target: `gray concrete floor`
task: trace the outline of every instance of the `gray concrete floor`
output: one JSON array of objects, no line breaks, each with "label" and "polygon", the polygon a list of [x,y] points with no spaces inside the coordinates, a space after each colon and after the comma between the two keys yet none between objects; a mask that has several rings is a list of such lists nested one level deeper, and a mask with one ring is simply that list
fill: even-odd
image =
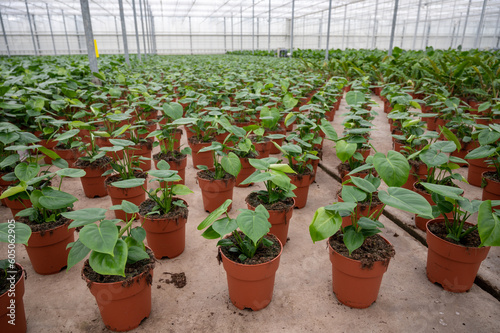
[{"label": "gray concrete floor", "polygon": [[[425,234],[412,228],[413,216],[388,209],[393,216],[392,220],[384,216],[380,220],[386,225],[383,234],[396,248],[396,256],[391,262],[382,282],[378,299],[370,308],[361,310],[349,308],[339,303],[331,291],[331,268],[325,242],[313,244],[309,236],[308,227],[316,209],[335,201],[340,185],[331,175],[320,168],[315,183],[311,185],[307,207],[294,211],[289,230],[290,240],[284,249],[276,278],[273,300],[268,307],[260,311],[238,310],[229,300],[225,271],[216,261],[216,241],[204,240],[196,227],[207,215],[202,206],[200,191],[195,179],[195,171],[189,160],[186,185],[196,192],[185,198],[190,205],[186,236],[186,249],[178,258],[159,260],[155,269],[152,290],[152,315],[133,332],[250,332],[259,331],[278,332],[328,331],[343,332],[497,332],[500,305],[497,299],[476,285],[467,293],[457,294],[448,292],[428,281],[425,272],[427,248],[417,239]],[[47,276],[38,275],[33,270],[23,246],[17,246],[17,261],[24,266],[28,274],[24,299],[29,332],[91,332],[106,331],[94,299],[80,277],[81,263],[69,271]],[[79,198],[75,208],[111,206],[109,197],[94,199],[84,197],[79,180],[68,179],[62,187]],[[379,113],[372,142],[377,150],[384,152],[392,148],[386,117],[381,108],[376,108]],[[493,285],[498,285],[499,249],[493,247],[479,274]],[[167,273],[186,273],[187,285],[181,289],[159,281]],[[232,216],[237,208],[245,208],[244,197],[261,185],[257,184],[250,188],[235,188]],[[338,162],[330,143],[325,143],[324,169],[334,171]],[[334,119],[334,126],[340,131],[341,113],[345,112],[345,101]],[[0,206],[2,223],[11,218],[10,210]],[[473,197],[480,198],[479,190],[470,185]],[[0,253],[6,253],[6,244],[0,244]],[[414,232],[414,236],[398,225]]]}]

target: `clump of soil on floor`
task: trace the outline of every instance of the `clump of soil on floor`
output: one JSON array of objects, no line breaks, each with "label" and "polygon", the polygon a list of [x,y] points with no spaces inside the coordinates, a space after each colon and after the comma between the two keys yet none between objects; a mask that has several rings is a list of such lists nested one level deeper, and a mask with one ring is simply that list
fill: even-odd
[{"label": "clump of soil on floor", "polygon": [[[161,278],[159,280],[160,283],[171,284],[172,284],[177,288],[182,288],[186,286],[187,282],[186,276],[184,272],[177,273],[163,272],[163,274],[170,275],[170,279],[166,278],[165,279]],[[159,286],[158,284],[158,289],[161,288],[160,284]]]},{"label": "clump of soil on floor", "polygon": [[[255,265],[271,261],[279,255],[281,251],[281,247],[277,238],[273,235],[266,235],[265,238],[273,242],[273,245],[267,247],[262,245],[258,248],[253,258],[248,258],[241,262],[239,258],[240,252],[231,252],[229,247],[219,247],[219,251],[223,253],[229,260],[246,265]],[[226,239],[230,239],[233,243],[237,243],[235,238],[232,234],[225,237]],[[220,263],[222,261],[220,252],[218,258]],[[240,231],[240,236],[243,237],[244,236]]]},{"label": "clump of soil on floor", "polygon": [[388,243],[379,235],[374,235],[366,238],[362,246],[354,251],[349,256],[349,252],[343,241],[343,234],[339,231],[328,240],[331,247],[338,253],[345,257],[355,260],[360,260],[363,268],[371,268],[375,262],[380,261],[384,262],[384,265],[388,265],[390,259],[395,256],[395,251],[392,245]]},{"label": "clump of soil on floor", "polygon": [[[442,223],[431,223],[428,225],[429,229],[433,234],[442,239],[454,244],[461,245],[467,247],[477,247],[481,244],[481,240],[479,234],[477,230],[473,231],[464,237],[458,242],[445,236],[449,235],[444,222]],[[464,228],[467,229],[474,226],[468,225],[464,225]]]}]

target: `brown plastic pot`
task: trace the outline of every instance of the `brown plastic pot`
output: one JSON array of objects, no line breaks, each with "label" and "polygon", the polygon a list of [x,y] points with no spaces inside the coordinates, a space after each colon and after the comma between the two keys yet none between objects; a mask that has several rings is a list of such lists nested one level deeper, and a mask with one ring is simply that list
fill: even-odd
[{"label": "brown plastic pot", "polygon": [[[140,221],[142,226],[146,232],[147,243],[154,253],[155,258],[159,259],[168,258],[172,259],[182,254],[185,248],[185,226],[187,222],[187,217],[178,217],[177,219],[161,218],[155,218],[155,216],[143,216],[139,214]],[[185,205],[188,206],[187,202],[183,200]]]},{"label": "brown plastic pot", "polygon": [[485,176],[488,173],[496,174],[496,170],[495,172],[483,172],[482,174],[482,178],[486,184],[483,188],[482,197],[482,201],[489,200],[500,200],[500,182],[491,179]]},{"label": "brown plastic pot", "polygon": [[[376,261],[371,268],[363,268],[361,261],[350,259],[338,253],[333,249],[328,240],[329,253],[329,257],[332,264],[332,283],[333,291],[339,301],[343,304],[353,308],[367,308],[377,299],[383,275],[387,271],[389,260],[385,261]],[[387,244],[391,243],[381,236]]]},{"label": "brown plastic pot", "polygon": [[444,223],[444,219],[435,219],[429,221],[426,226],[426,239],[428,247],[427,266],[426,270],[428,279],[433,283],[439,283],[445,290],[453,292],[466,292],[471,288],[476,276],[482,261],[487,257],[490,247],[483,247],[479,248],[471,247],[467,247],[451,243],[436,236],[429,229],[429,225],[433,223]]},{"label": "brown plastic pot", "polygon": [[[235,186],[235,177],[233,176],[228,180],[209,180],[201,178],[197,173],[197,180],[201,190],[204,209],[208,212],[212,212],[221,205],[228,199],[233,199],[233,190]],[[230,211],[232,207],[232,203],[227,210]]]},{"label": "brown plastic pot", "polygon": [[192,142],[192,140],[188,140],[188,143],[192,150],[192,159],[193,165],[196,169],[197,165],[204,165],[208,167],[209,169],[214,167],[213,157],[213,153],[212,151],[200,152],[199,151],[204,148],[210,146],[211,146],[211,142],[195,143]]},{"label": "brown plastic pot", "polygon": [[242,182],[255,172],[256,169],[249,163],[248,158],[241,158],[240,156],[241,168],[241,169],[236,178],[236,187],[247,187],[253,184],[253,183],[246,184],[242,185],[240,183]]},{"label": "brown plastic pot", "polygon": [[67,249],[67,245],[72,242],[74,242],[74,228],[68,229],[68,224],[64,224],[53,229],[42,232],[32,232],[31,236],[28,242],[28,246],[25,246],[27,252],[34,270],[39,274],[44,275],[54,274],[60,272],[63,268],[67,266],[67,259],[70,249]]},{"label": "brown plastic pot", "polygon": [[[415,224],[417,228],[423,231],[426,231],[426,225],[430,219],[423,218],[415,214]],[[417,188],[416,187],[417,182],[415,182],[413,186],[413,191],[419,194],[425,198],[431,206],[432,205],[437,205],[433,202],[431,194],[427,193],[426,191],[422,191]],[[451,212],[445,215],[449,218],[453,218],[453,212]],[[443,215],[442,214],[437,217],[442,217]]]},{"label": "brown plastic pot", "polygon": [[[108,137],[95,137],[95,144],[101,148],[106,147],[110,147],[114,146],[110,142]],[[124,150],[119,150],[121,151],[114,152],[110,151],[105,153],[107,156],[115,160],[117,159],[119,160],[123,159]]]},{"label": "brown plastic pot", "polygon": [[295,203],[295,207],[300,209],[306,206],[308,197],[309,187],[312,182],[313,178],[313,174],[307,174],[303,175],[295,174],[287,174],[291,180],[291,183],[297,187],[293,192],[296,196],[294,199]]},{"label": "brown plastic pot", "polygon": [[271,146],[274,146],[271,141],[265,141],[267,142],[253,143],[254,147],[255,146],[257,153],[258,151],[258,157],[256,158],[260,159],[269,157],[271,149]]},{"label": "brown plastic pot", "polygon": [[[147,171],[151,169],[151,164],[152,148],[148,148],[148,144],[140,144],[142,145],[130,147],[132,148],[131,149],[126,151],[126,153],[130,156],[138,156],[139,158],[138,160],[140,164],[139,163],[139,168],[143,171]],[[146,159],[140,159],[141,157]]]},{"label": "brown plastic pot", "polygon": [[0,296],[0,332],[19,333],[25,333],[27,330],[27,326],[23,298],[25,291],[25,286],[24,281],[26,277],[24,269],[20,264],[16,263],[16,266],[23,271],[21,276],[14,285],[15,293],[10,292],[8,290]]},{"label": "brown plastic pot", "polygon": [[[357,216],[362,216],[367,217],[375,212],[377,214],[382,210],[384,209],[384,204],[380,203],[376,205],[372,205],[369,207],[365,207],[361,208],[361,204],[360,206],[359,202],[356,208],[356,212]],[[352,223],[351,216],[345,216],[347,217],[342,217],[342,227],[346,227],[353,224]],[[344,202],[339,192],[337,195],[338,199],[338,202]]]},{"label": "brown plastic pot", "polygon": [[244,265],[233,261],[229,259],[219,250],[220,255],[222,259],[223,266],[227,274],[229,296],[233,305],[242,310],[248,308],[257,311],[263,309],[271,302],[273,294],[275,277],[276,272],[279,267],[279,264],[283,246],[280,241],[281,250],[277,257],[270,261],[265,263],[254,265]]},{"label": "brown plastic pot", "polygon": [[[106,186],[108,194],[110,197],[113,205],[120,205],[124,199],[138,206],[145,200],[146,195],[144,191],[141,186],[130,188],[119,188],[109,184]],[[122,210],[114,210],[115,216],[117,219],[126,220],[128,215]],[[147,187],[146,179],[144,179],[144,187]],[[105,179],[107,180],[110,176]]]},{"label": "brown plastic pot", "polygon": [[[68,162],[68,167],[70,168],[74,167],[74,165],[76,161],[81,155],[78,150],[77,148],[67,149],[60,149],[56,147],[54,147],[53,151],[60,157]],[[47,162],[50,163],[52,162]]]},{"label": "brown plastic pot", "polygon": [[411,167],[409,175],[407,181],[402,187],[410,190],[414,190],[414,183],[418,182],[421,179],[426,178],[427,174],[427,166],[424,162],[419,162],[417,166],[410,164]]},{"label": "brown plastic pot", "polygon": [[95,298],[103,321],[107,329],[121,332],[131,330],[139,326],[144,319],[148,318],[151,312],[151,286],[153,273],[153,269],[148,271],[134,277],[131,282],[124,286],[122,281],[111,283],[102,283],[92,282],[85,277],[82,269],[82,275],[91,293]]},{"label": "brown plastic pot", "polygon": [[[295,197],[294,200],[294,204],[289,206],[286,210],[267,210],[270,216],[268,220],[271,224],[270,233],[276,236],[280,241],[283,246],[285,246],[287,242],[289,226],[293,213],[293,208],[295,205]],[[246,199],[247,207],[248,209],[253,210],[256,208],[249,204]]]},{"label": "brown plastic pot", "polygon": [[472,185],[480,187],[482,182],[482,173],[488,171],[495,171],[495,168],[491,166],[486,163],[486,158],[482,158],[484,159],[469,159],[468,161],[469,163],[467,181]]},{"label": "brown plastic pot", "polygon": [[[174,182],[168,182],[167,186],[171,186],[173,184],[180,184],[185,185],[185,171],[187,164],[187,155],[183,155],[185,156],[179,161],[167,161],[170,167],[170,170],[174,170],[178,171],[178,175],[182,178],[180,181]],[[157,165],[160,161],[154,159],[155,168],[158,169]],[[165,188],[165,186],[164,182],[160,182],[161,187]]]},{"label": "brown plastic pot", "polygon": [[[41,140],[38,144],[39,144],[46,148],[50,150],[53,150],[54,148],[58,143],[58,141],[50,140],[49,141],[45,140]],[[45,155],[44,160],[44,161],[46,164],[50,164],[52,163],[52,159],[48,156]]]},{"label": "brown plastic pot", "polygon": [[9,200],[9,198],[5,198],[3,202],[5,203],[7,207],[11,210],[12,216],[14,217],[21,211],[27,208],[32,207],[32,205],[31,201],[26,199],[16,200]]},{"label": "brown plastic pot", "polygon": [[[286,129],[282,128],[277,129],[279,130],[272,131],[266,130],[265,133],[266,135],[275,134],[281,134],[286,135]],[[274,146],[275,145],[271,143],[270,154],[278,154],[281,152]],[[282,139],[272,139],[272,141],[273,141],[280,146],[282,146],[284,138],[280,138]]]},{"label": "brown plastic pot", "polygon": [[104,182],[106,177],[101,175],[112,167],[108,164],[103,168],[92,168],[90,167],[82,168],[86,173],[86,175],[80,178],[86,197],[91,198],[100,197],[104,197],[108,195],[105,183]]}]

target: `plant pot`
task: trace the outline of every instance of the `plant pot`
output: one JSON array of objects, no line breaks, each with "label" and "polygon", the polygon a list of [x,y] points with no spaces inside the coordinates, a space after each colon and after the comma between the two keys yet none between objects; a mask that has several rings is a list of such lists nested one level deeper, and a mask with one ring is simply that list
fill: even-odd
[{"label": "plant pot", "polygon": [[256,169],[249,163],[248,158],[241,158],[240,156],[241,168],[241,169],[236,178],[236,187],[247,187],[253,184],[253,183],[246,184],[242,185],[240,183],[242,182],[255,172]]},{"label": "plant pot", "polygon": [[68,166],[69,168],[73,168],[76,161],[80,156],[81,155],[78,150],[77,148],[67,149],[62,149],[55,147],[54,147],[53,151],[60,157],[68,162]]},{"label": "plant pot", "polygon": [[[208,212],[212,212],[221,205],[228,199],[233,199],[233,191],[235,184],[235,177],[231,176],[229,179],[215,180],[202,179],[199,175],[201,171],[197,175],[197,180],[201,190],[204,209]],[[232,203],[227,210],[230,211],[232,207]]]},{"label": "plant pot", "polygon": [[21,211],[27,208],[32,207],[32,205],[31,201],[27,199],[15,200],[8,200],[10,199],[5,197],[4,202],[6,205],[11,211],[13,217],[14,217]]},{"label": "plant pot", "polygon": [[74,228],[68,229],[69,222],[51,229],[42,232],[38,231],[32,232],[31,236],[28,242],[28,246],[25,247],[35,272],[42,275],[48,275],[57,273],[67,266],[67,259],[70,249],[67,249],[67,245],[72,242],[74,242]]},{"label": "plant pot", "polygon": [[[82,270],[82,278],[85,280],[90,292],[95,298],[103,321],[107,329],[115,331],[128,331],[138,327],[143,320],[149,317],[151,310],[151,286],[153,275],[153,269],[133,277],[130,283],[125,284],[121,281],[112,283],[102,283],[92,282],[85,277]],[[88,259],[85,264],[88,265]]]},{"label": "plant pot", "polygon": [[485,162],[487,158],[482,158],[484,159],[469,159],[468,161],[469,163],[467,181],[472,185],[480,187],[481,186],[482,178],[482,173],[484,172],[491,171],[495,171],[495,168],[489,165]]},{"label": "plant pot", "polygon": [[451,243],[436,236],[429,229],[429,225],[433,223],[444,223],[444,219],[435,219],[428,222],[426,226],[426,239],[428,247],[427,268],[427,278],[433,283],[439,283],[445,290],[453,292],[466,292],[471,288],[476,276],[482,261],[487,257],[490,247],[474,248],[476,247],[467,247]]},{"label": "plant pot", "polygon": [[[54,148],[58,143],[58,141],[50,140],[49,141],[45,140],[41,140],[38,144],[39,144],[46,148],[50,150],[54,150]],[[52,163],[52,159],[48,156],[45,155],[44,160],[44,161],[46,164],[50,164]]]},{"label": "plant pot", "polygon": [[[272,131],[266,130],[265,133],[266,135],[275,134],[281,134],[286,135],[286,129],[282,128],[280,128],[274,131]],[[270,154],[278,154],[281,152],[274,146],[275,145],[271,143]],[[282,146],[284,138],[280,138],[282,139],[272,139],[272,141],[273,141],[280,146]]]},{"label": "plant pot", "polygon": [[[114,146],[110,142],[108,137],[95,137],[95,144],[101,148],[106,147],[110,147]],[[119,160],[123,159],[124,150],[119,150],[121,151],[111,152],[113,151],[106,152],[106,155],[114,160]]]},{"label": "plant pot", "polygon": [[229,296],[233,305],[242,310],[248,308],[257,311],[263,309],[271,302],[273,294],[275,275],[278,268],[283,247],[280,241],[281,250],[278,256],[269,262],[255,265],[244,265],[233,261],[227,258],[222,251],[218,250],[222,259],[223,266],[227,274]]},{"label": "plant pot", "polygon": [[194,143],[192,139],[189,139],[188,142],[192,150],[192,159],[193,165],[196,169],[197,165],[204,165],[208,167],[209,169],[214,167],[213,160],[213,153],[212,151],[200,152],[199,151],[204,148],[210,146],[211,146],[211,142],[205,142],[199,143],[195,142]]},{"label": "plant pot", "polygon": [[330,122],[334,121],[335,112],[336,112],[335,108],[331,108],[331,109],[325,112],[325,116],[328,121]]},{"label": "plant pot", "polygon": [[295,207],[300,209],[306,206],[310,184],[312,183],[313,179],[313,174],[311,173],[309,174],[305,174],[301,175],[297,174],[287,174],[291,180],[291,183],[297,187],[293,192],[296,196],[294,199],[295,203]]},{"label": "plant pot", "polygon": [[497,181],[488,177],[487,178],[487,174],[491,175],[495,175],[496,171],[494,172],[483,172],[482,175],[483,182],[486,184],[483,188],[482,195],[482,201],[489,200],[500,200],[500,182]]},{"label": "plant pot", "polygon": [[[178,171],[178,175],[182,178],[180,181],[174,182],[169,182],[165,185],[164,182],[160,182],[160,186],[164,189],[166,185],[170,186],[173,184],[180,184],[185,185],[185,171],[187,164],[187,155],[183,155],[182,159],[178,161],[166,161],[169,165],[170,166],[170,170],[174,170]],[[153,158],[156,170],[157,169],[158,169],[157,165],[159,162],[159,160],[155,159],[156,154]]]},{"label": "plant pot", "polygon": [[[423,218],[415,214],[415,224],[417,228],[423,231],[426,231],[426,225],[430,219]],[[431,195],[425,191],[422,191],[415,186],[417,183],[416,181],[413,186],[413,191],[419,194],[425,198],[431,206],[436,205],[433,201]],[[446,214],[447,217],[451,219],[453,218],[453,212],[451,212]],[[438,216],[438,218],[443,216],[442,214]]]},{"label": "plant pot", "polygon": [[[174,150],[180,150],[181,142],[181,140],[183,132],[181,129],[176,129],[175,135],[174,138]],[[167,147],[167,141],[168,143],[169,139],[163,139],[165,140],[160,140],[160,145]]]},{"label": "plant pot", "polygon": [[105,182],[106,177],[101,175],[112,167],[108,164],[103,168],[96,168],[88,167],[82,168],[86,173],[86,175],[80,178],[86,197],[91,198],[100,197],[104,197],[108,195],[106,187]]},{"label": "plant pot", "polygon": [[[362,216],[367,217],[375,212],[377,214],[384,209],[384,205],[381,201],[380,203],[374,204],[370,206],[366,205],[362,205],[358,203],[356,207],[356,215],[358,216]],[[350,215],[348,216],[342,217],[342,227],[346,227],[353,224],[352,223],[351,217]],[[339,192],[337,195],[338,199],[338,202],[344,202]]]},{"label": "plant pot", "polygon": [[271,146],[274,146],[271,141],[267,141],[265,142],[253,143],[257,152],[258,152],[258,157],[256,158],[260,159],[269,157],[271,149]]},{"label": "plant pot", "polygon": [[[120,205],[124,199],[138,206],[145,200],[146,195],[144,191],[141,186],[130,188],[119,188],[111,185],[109,179],[115,176],[108,176],[105,181],[108,194],[110,197],[113,205]],[[126,220],[128,215],[122,210],[114,210],[115,216],[117,219]],[[144,187],[147,188],[147,179],[144,179]]]},{"label": "plant pot", "polygon": [[127,151],[127,154],[129,154],[129,156],[139,156],[139,168],[143,171],[147,171],[151,169],[152,146],[152,140],[150,139],[149,138],[147,143],[144,143],[131,147],[131,149]]},{"label": "plant pot", "polygon": [[[162,259],[166,257],[170,259],[174,258],[182,254],[185,248],[185,226],[187,222],[187,212],[186,215],[175,218],[155,218],[155,215],[149,216],[143,216],[139,214],[140,221],[142,226],[145,230],[148,245],[153,251],[155,258]],[[187,202],[183,200],[185,205],[188,206]]]},{"label": "plant pot", "polygon": [[[270,215],[268,220],[271,224],[270,232],[278,238],[283,246],[285,246],[287,242],[288,236],[289,225],[293,214],[293,208],[295,205],[295,198],[293,198],[294,204],[290,205],[284,210],[267,210]],[[256,207],[249,204],[248,197],[245,200],[247,204],[247,208],[254,211]]]},{"label": "plant pot", "polygon": [[422,162],[417,162],[416,164],[410,163],[411,168],[410,171],[408,178],[406,182],[402,187],[413,191],[414,189],[414,183],[418,182],[421,179],[426,178],[428,169],[426,164]]},{"label": "plant pot", "polygon": [[27,326],[23,298],[25,291],[24,281],[26,276],[24,269],[20,264],[16,263],[17,268],[22,270],[21,277],[16,281],[14,285],[15,293],[13,294],[8,290],[0,296],[0,332],[21,333],[25,333],[27,330]]}]

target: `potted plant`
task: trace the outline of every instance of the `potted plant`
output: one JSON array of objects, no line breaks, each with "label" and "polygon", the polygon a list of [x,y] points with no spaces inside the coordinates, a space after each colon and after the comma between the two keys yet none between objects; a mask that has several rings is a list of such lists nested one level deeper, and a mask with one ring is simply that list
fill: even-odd
[{"label": "potted plant", "polygon": [[169,164],[162,160],[157,165],[157,170],[152,170],[147,173],[153,178],[149,182],[156,181],[163,183],[167,186],[149,190],[144,188],[148,197],[139,207],[139,217],[142,225],[146,232],[148,244],[154,252],[157,259],[161,259],[167,257],[171,259],[178,256],[184,251],[185,245],[185,224],[187,223],[188,213],[187,202],[176,196],[193,193],[187,186],[176,183],[181,179],[176,170],[170,170]]},{"label": "potted plant", "polygon": [[[433,283],[439,283],[445,290],[455,292],[466,292],[471,288],[482,261],[487,257],[490,246],[500,246],[500,237],[496,231],[500,226],[500,215],[498,211],[492,209],[492,206],[500,205],[500,201],[493,201],[489,200],[483,201],[475,200],[471,201],[461,196],[463,190],[458,188],[430,183],[421,183],[431,193],[436,204],[434,216],[442,214],[442,218],[431,220],[426,224],[426,238],[428,246],[427,269],[427,278]],[[477,225],[466,222],[473,213],[478,213]]]},{"label": "potted plant", "polygon": [[[266,136],[277,144],[281,146],[286,133],[286,129],[280,126],[279,122],[280,122],[282,116],[278,108],[274,107],[270,108],[266,106],[263,106],[260,111],[260,119],[262,126],[265,130]],[[278,154],[279,150],[275,147],[271,146],[270,154]]]},{"label": "potted plant", "polygon": [[151,250],[146,248],[143,243],[146,236],[145,230],[141,226],[131,227],[140,209],[135,205],[125,200],[120,205],[116,205],[110,208],[124,210],[130,218],[125,221],[125,226],[119,226],[120,220],[109,220],[105,218],[106,209],[98,208],[86,208],[71,212],[63,213],[66,219],[73,220],[68,228],[81,227],[78,240],[72,243],[67,262],[68,270],[84,259],[89,255],[82,268],[82,277],[85,281],[90,291],[96,299],[103,321],[107,328],[116,331],[126,331],[136,328],[145,318],[149,317],[151,310],[151,287],[155,262],[154,256]]},{"label": "potted plant", "polygon": [[[66,168],[51,173],[46,170],[42,170],[40,165],[34,162],[22,162],[16,166],[15,171],[19,184],[6,190],[0,198],[23,195],[28,198],[32,206],[22,210],[15,216],[19,218],[18,222],[26,223],[33,231],[26,247],[27,252],[34,269],[39,274],[44,275],[58,273],[66,264],[68,251],[65,246],[74,240],[73,229],[66,228],[70,222],[61,213],[71,210],[77,198],[72,195],[61,190],[62,181],[66,177],[81,177],[86,173],[82,170]],[[60,177],[60,181],[57,187],[50,186],[51,182],[56,175]]]},{"label": "potted plant", "polygon": [[287,241],[289,224],[292,216],[295,203],[293,190],[297,187],[292,184],[290,179],[287,174],[292,174],[296,172],[287,164],[279,164],[279,159],[272,157],[261,159],[249,159],[249,163],[257,169],[253,174],[240,184],[264,182],[265,189],[259,191],[251,192],[245,199],[248,208],[253,209],[262,204],[268,211],[270,215],[269,220],[272,226],[271,233],[277,236],[284,246]]},{"label": "potted plant", "polygon": [[[394,256],[395,252],[391,244],[378,234],[384,226],[378,219],[383,209],[371,212],[368,216],[363,216],[357,208],[357,201],[363,200],[367,192],[372,193],[374,186],[372,182],[375,178],[370,180],[352,177],[351,181],[357,186],[342,186],[351,194],[343,198],[345,202],[335,202],[331,205],[318,208],[309,227],[311,239],[315,242],[328,238],[328,243],[330,258],[332,265],[332,279],[333,291],[340,302],[353,308],[365,308],[370,306],[377,298],[383,274],[386,272],[390,259]],[[381,153],[376,153],[373,158],[373,166],[388,186],[387,191],[378,191],[378,198],[386,205],[425,216],[432,216],[431,206],[423,197],[409,190],[398,187],[405,183],[408,176],[410,167],[406,159],[396,152],[390,151],[387,156]],[[345,213],[351,215],[351,225],[342,226],[342,217]]]},{"label": "potted plant", "polygon": [[8,243],[8,250],[7,259],[0,260],[0,329],[3,332],[24,333],[27,329],[25,312],[23,298],[25,290],[24,282],[26,275],[24,268],[19,264],[15,262],[15,244],[27,244],[31,234],[31,230],[27,225],[10,220],[5,223],[0,223],[0,242]]},{"label": "potted plant", "polygon": [[279,266],[279,262],[283,247],[278,237],[269,233],[271,225],[268,221],[269,213],[263,205],[259,205],[254,210],[242,209],[236,219],[230,218],[227,210],[231,204],[231,200],[227,200],[198,225],[198,230],[204,230],[202,236],[208,239],[220,239],[217,244],[219,246],[218,255],[227,273],[229,295],[232,303],[239,309],[249,308],[255,311],[265,308],[271,302],[274,286],[275,274]]},{"label": "potted plant", "polygon": [[[237,155],[232,152],[226,153],[224,151],[225,145],[218,142],[213,142],[210,146],[203,148],[200,152],[208,151],[212,153],[214,166],[211,170],[207,166],[201,165],[196,166],[201,170],[197,174],[197,180],[201,190],[204,208],[207,212],[212,212],[224,202],[228,199],[232,199],[236,178],[241,169],[241,163]],[[232,208],[229,205],[229,210]]]}]

